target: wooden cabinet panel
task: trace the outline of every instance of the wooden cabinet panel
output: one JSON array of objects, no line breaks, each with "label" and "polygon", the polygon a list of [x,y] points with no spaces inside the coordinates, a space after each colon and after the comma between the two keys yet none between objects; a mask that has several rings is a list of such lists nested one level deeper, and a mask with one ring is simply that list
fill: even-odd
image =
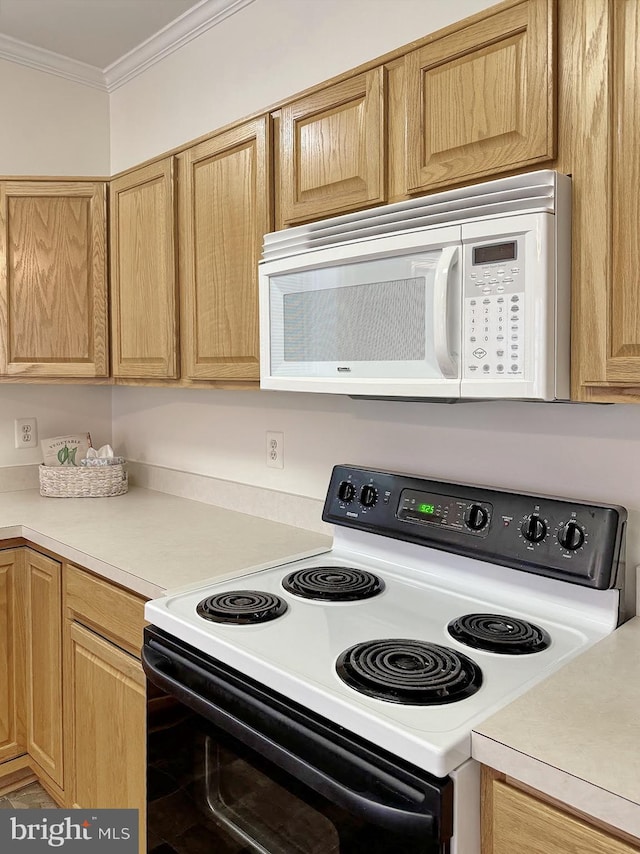
[{"label": "wooden cabinet panel", "polygon": [[[618,0],[612,4],[613,22],[613,92],[612,181],[611,193],[612,205],[612,264],[610,294],[610,344],[608,351],[606,378],[608,382],[624,382],[640,386],[640,236],[637,225],[640,218],[640,198],[636,189],[640,181],[640,159],[637,143],[637,132],[640,125],[640,77],[638,70],[640,59],[640,7],[636,0]],[[606,312],[606,305],[602,305],[602,311]]]},{"label": "wooden cabinet panel", "polygon": [[26,668],[27,676],[27,744],[30,755],[55,783],[62,787],[63,783],[62,710],[62,619],[61,596],[61,564],[29,549],[25,549],[26,612],[27,616],[26,640],[27,660]]},{"label": "wooden cabinet panel", "polygon": [[385,124],[384,69],[380,67],[324,89],[283,107],[280,118],[279,172],[280,178],[280,214],[283,225],[358,209],[385,201]]},{"label": "wooden cabinet panel", "polygon": [[21,622],[23,601],[18,594],[20,580],[18,576],[22,569],[21,550],[12,549],[0,552],[0,762],[25,753],[24,714],[24,666],[22,645],[24,640]]},{"label": "wooden cabinet panel", "polygon": [[258,380],[259,374],[257,271],[264,233],[270,230],[271,221],[268,118],[261,117],[214,137],[179,155],[179,228],[180,252],[182,376],[194,380]]},{"label": "wooden cabinet panel", "polygon": [[146,708],[145,677],[140,662],[75,622],[66,620],[66,717],[68,754],[71,758],[72,766],[69,776],[68,799],[70,806],[84,808],[134,808],[139,810],[141,830],[141,851],[145,850],[143,842],[146,804]]},{"label": "wooden cabinet panel", "polygon": [[177,309],[174,230],[175,226],[173,158],[169,157],[111,181],[110,231],[111,251],[112,372],[115,377],[153,378],[174,378],[178,376],[177,353]]},{"label": "wooden cabinet panel", "polygon": [[421,191],[519,168],[553,158],[555,151],[555,83],[553,57],[555,0],[522,0],[505,9],[501,6],[478,21],[433,41],[407,55],[407,192]]},{"label": "wooden cabinet panel", "polygon": [[554,854],[638,854],[640,847],[617,837],[604,828],[593,825],[582,819],[533,796],[493,776],[492,772],[483,769],[483,815],[482,854]]},{"label": "wooden cabinet panel", "polygon": [[609,402],[640,402],[640,289],[638,271],[640,260],[640,235],[634,225],[640,212],[637,194],[631,190],[640,178],[640,159],[635,139],[640,113],[640,77],[636,69],[640,58],[640,7],[635,0],[596,0],[587,4],[560,4],[560,36],[567,88],[574,95],[567,110],[561,101],[561,140],[574,156],[561,167],[573,174],[572,398],[583,400]]},{"label": "wooden cabinet panel", "polygon": [[108,375],[107,333],[107,292],[105,246],[106,238],[106,189],[103,183],[0,181],[0,374],[47,377],[103,377]]},{"label": "wooden cabinet panel", "polygon": [[584,397],[584,381],[605,378],[606,350],[608,343],[607,283],[609,278],[610,232],[608,203],[609,193],[609,136],[611,131],[610,112],[610,47],[609,0],[597,0],[587,3],[560,3],[558,21],[559,58],[558,79],[559,150],[556,168],[572,176],[572,268],[571,337],[572,399]]},{"label": "wooden cabinet panel", "polygon": [[144,599],[72,565],[65,563],[65,613],[67,618],[81,622],[132,654],[139,657],[143,641],[144,615]]}]

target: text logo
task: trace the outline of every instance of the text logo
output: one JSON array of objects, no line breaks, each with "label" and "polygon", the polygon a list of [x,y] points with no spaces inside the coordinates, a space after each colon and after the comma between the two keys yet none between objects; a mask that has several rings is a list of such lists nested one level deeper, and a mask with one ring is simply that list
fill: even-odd
[{"label": "text logo", "polygon": [[85,854],[89,851],[96,854],[138,854],[138,811],[125,809],[77,810],[19,810],[0,810],[0,852],[10,852],[14,854],[40,854],[54,850],[62,851],[66,854]]}]

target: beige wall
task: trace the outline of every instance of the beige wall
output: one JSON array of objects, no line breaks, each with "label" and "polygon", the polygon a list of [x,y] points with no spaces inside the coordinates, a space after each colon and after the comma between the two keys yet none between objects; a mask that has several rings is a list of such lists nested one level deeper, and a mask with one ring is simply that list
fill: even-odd
[{"label": "beige wall", "polygon": [[111,391],[110,387],[34,385],[7,384],[0,387],[0,467],[28,465],[43,462],[39,447],[22,449],[14,449],[14,419],[36,417],[39,439],[71,433],[90,431],[95,446],[111,441]]},{"label": "beige wall", "polygon": [[2,128],[0,132],[0,175],[77,175],[100,176],[109,175],[109,109],[107,93],[46,73],[0,59],[0,114],[2,118]]}]

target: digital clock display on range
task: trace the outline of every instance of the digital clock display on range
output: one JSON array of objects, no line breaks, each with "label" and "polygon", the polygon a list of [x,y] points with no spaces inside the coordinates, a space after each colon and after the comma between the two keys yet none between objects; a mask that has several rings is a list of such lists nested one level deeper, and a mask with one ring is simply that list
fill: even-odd
[{"label": "digital clock display on range", "polygon": [[396,516],[401,520],[426,523],[439,526],[450,524],[451,518],[452,500],[450,496],[408,489],[402,491]]},{"label": "digital clock display on range", "polygon": [[434,515],[436,511],[435,510],[435,505],[432,503],[421,503],[416,507],[416,511],[427,516]]}]

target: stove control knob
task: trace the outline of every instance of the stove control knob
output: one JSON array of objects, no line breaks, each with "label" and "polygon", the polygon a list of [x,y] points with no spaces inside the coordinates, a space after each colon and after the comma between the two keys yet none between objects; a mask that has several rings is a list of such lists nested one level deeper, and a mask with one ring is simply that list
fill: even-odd
[{"label": "stove control knob", "polygon": [[360,494],[360,502],[364,508],[371,508],[376,504],[378,496],[376,489],[370,485],[366,485],[362,487]]},{"label": "stove control knob", "polygon": [[533,513],[524,519],[521,525],[521,532],[525,539],[534,543],[539,543],[547,536],[547,524],[537,513]]},{"label": "stove control knob", "polygon": [[583,529],[576,521],[568,521],[559,528],[557,536],[558,541],[561,547],[569,551],[576,551],[584,544],[585,538],[585,534]]},{"label": "stove control knob", "polygon": [[469,529],[473,531],[480,531],[485,527],[488,521],[488,513],[485,508],[477,504],[471,504],[468,508],[464,516],[464,522]]},{"label": "stove control knob", "polygon": [[338,496],[339,500],[345,503],[350,503],[353,499],[355,495],[355,487],[350,481],[344,481],[340,483],[338,490]]}]

